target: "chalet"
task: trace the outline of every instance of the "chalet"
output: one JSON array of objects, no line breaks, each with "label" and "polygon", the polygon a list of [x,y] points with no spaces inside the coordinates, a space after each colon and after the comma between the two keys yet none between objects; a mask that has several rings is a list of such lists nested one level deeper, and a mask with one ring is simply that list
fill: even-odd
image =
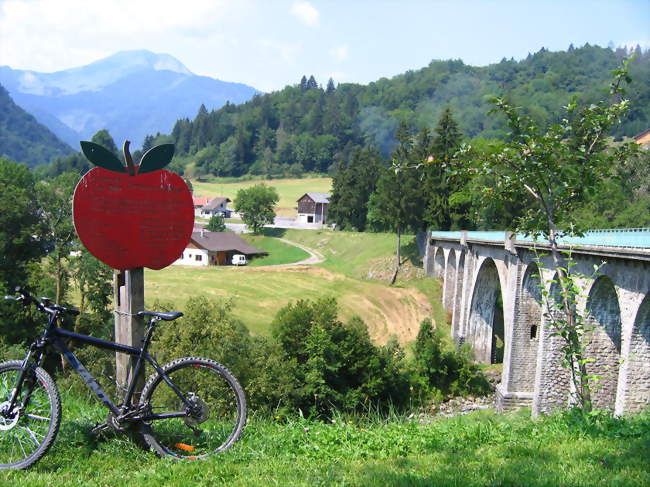
[{"label": "chalet", "polygon": [[195,228],[191,237],[190,242],[180,257],[173,263],[179,265],[203,266],[214,265],[229,265],[234,254],[245,254],[247,258],[259,255],[267,255],[268,253],[249,244],[234,233],[229,231],[221,232],[210,232],[200,229]]},{"label": "chalet", "polygon": [[213,198],[201,197],[193,197],[194,208],[196,217],[200,217],[209,218],[216,214],[220,214],[226,218],[230,218],[230,211],[227,207],[227,203],[232,201],[226,197],[217,197]]},{"label": "chalet", "polygon": [[330,194],[318,193],[306,193],[297,200],[298,204],[298,221],[302,223],[308,223],[322,225],[327,223],[327,210],[329,203]]}]

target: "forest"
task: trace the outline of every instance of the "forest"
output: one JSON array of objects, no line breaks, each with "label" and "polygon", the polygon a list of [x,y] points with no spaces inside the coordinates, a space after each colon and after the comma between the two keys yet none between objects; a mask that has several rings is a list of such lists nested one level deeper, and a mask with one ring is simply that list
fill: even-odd
[{"label": "forest", "polygon": [[249,102],[239,105],[230,104],[210,113],[202,106],[193,120],[179,119],[170,134],[148,135],[144,141],[143,150],[164,141],[176,144],[176,170],[190,177],[261,175],[268,177],[333,172],[339,163],[348,163],[354,150],[373,147],[385,158],[397,147],[397,128],[404,123],[413,131],[434,128],[447,108],[451,109],[460,131],[468,139],[504,139],[507,135],[506,121],[491,115],[490,96],[506,97],[513,104],[526,107],[527,114],[542,125],[556,122],[562,108],[575,98],[581,103],[590,103],[601,98],[611,78],[611,73],[625,57],[635,54],[630,67],[631,83],[628,90],[632,108],[611,135],[619,139],[624,136],[632,137],[647,129],[650,119],[650,51],[602,48],[587,45],[561,52],[552,52],[542,49],[521,61],[503,59],[500,63],[482,67],[468,66],[460,60],[432,61],[427,67],[388,79],[384,78],[367,85],[337,84],[330,78],[323,88],[313,76],[303,76],[299,83],[277,92],[256,96]]},{"label": "forest", "polygon": [[[333,175],[334,184],[330,218],[339,228],[385,231],[391,226],[382,219],[380,192],[400,191],[411,215],[403,230],[443,229],[503,229],[524,210],[521,202],[490,198],[480,189],[490,185],[489,176],[448,167],[454,174],[423,172],[402,177],[399,189],[390,180],[388,169],[396,158],[416,163],[430,156],[448,158],[465,143],[480,151],[496,151],[510,137],[505,117],[496,113],[491,97],[501,96],[542,128],[560,122],[564,108],[573,101],[583,107],[602,99],[612,78],[611,73],[628,57],[630,81],[625,88],[630,107],[609,133],[612,148],[650,127],[650,50],[602,48],[588,45],[554,53],[543,48],[522,61],[506,60],[484,67],[471,67],[459,60],[433,61],[427,67],[368,84],[336,84],[330,79],[324,88],[312,77],[303,76],[299,83],[270,94],[258,95],[243,105],[228,104],[210,113],[202,105],[194,119],[179,119],[170,134],[147,135],[141,151],[134,153],[135,160],[146,150],[160,143],[174,143],[177,150],[170,168],[190,179],[209,179],[213,177],[298,177],[316,173]],[[575,212],[575,219],[584,229],[650,226],[649,166],[647,152],[615,165],[597,195]],[[36,169],[38,178],[52,177],[67,171],[82,173],[90,168],[82,154],[73,154]],[[117,148],[107,130],[96,134],[97,141],[117,153]],[[371,206],[370,199],[378,186],[379,190]]]}]

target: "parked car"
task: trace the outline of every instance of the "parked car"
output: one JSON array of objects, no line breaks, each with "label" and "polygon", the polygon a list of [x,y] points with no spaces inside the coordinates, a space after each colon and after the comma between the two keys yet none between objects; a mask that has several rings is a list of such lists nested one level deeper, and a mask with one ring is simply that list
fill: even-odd
[{"label": "parked car", "polygon": [[240,266],[241,265],[246,265],[247,261],[245,255],[241,254],[234,254],[232,258],[232,265]]}]

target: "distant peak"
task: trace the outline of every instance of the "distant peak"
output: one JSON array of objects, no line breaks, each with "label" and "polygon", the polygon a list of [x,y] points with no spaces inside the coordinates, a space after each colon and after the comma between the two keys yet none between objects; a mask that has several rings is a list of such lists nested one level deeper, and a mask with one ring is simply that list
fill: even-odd
[{"label": "distant peak", "polygon": [[146,50],[128,50],[126,51],[120,51],[106,58],[99,60],[91,64],[116,64],[124,68],[147,68],[157,70],[166,70],[188,75],[194,74],[184,66],[179,60],[168,54],[164,53],[156,53]]}]

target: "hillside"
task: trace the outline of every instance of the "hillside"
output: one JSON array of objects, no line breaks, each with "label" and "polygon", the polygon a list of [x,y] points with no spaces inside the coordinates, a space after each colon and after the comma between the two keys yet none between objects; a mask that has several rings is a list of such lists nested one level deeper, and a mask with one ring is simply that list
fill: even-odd
[{"label": "hillside", "polygon": [[[507,133],[503,119],[489,113],[492,107],[488,97],[495,95],[503,96],[529,109],[529,114],[540,124],[551,123],[573,96],[585,102],[601,98],[612,78],[611,73],[630,52],[586,45],[560,52],[550,52],[543,49],[521,61],[507,60],[485,67],[468,66],[460,60],[432,61],[427,67],[388,79],[383,78],[366,86],[351,84],[335,85],[331,79],[324,88],[312,77],[278,92],[257,96],[242,105],[229,105],[212,112],[202,109],[193,120],[186,118],[178,120],[169,136],[160,137],[159,141],[175,142],[180,166],[187,166],[189,175],[200,176],[206,174],[225,176],[249,173],[273,176],[327,171],[340,161],[348,161],[351,151],[367,144],[377,147],[386,156],[394,146],[395,134],[400,121],[407,121],[414,129],[434,128],[446,106],[450,108],[465,137],[504,138]],[[630,71],[633,81],[628,90],[632,108],[613,136],[633,136],[650,126],[650,51],[637,50]]]},{"label": "hillside", "polygon": [[[157,299],[181,310],[191,296],[202,295],[220,299],[233,299],[233,313],[255,334],[268,335],[270,324],[278,310],[287,304],[302,299],[315,299],[325,296],[336,296],[344,320],[359,315],[368,326],[369,334],[376,343],[384,343],[394,334],[402,344],[415,340],[420,322],[430,316],[445,329],[444,314],[439,303],[440,287],[434,280],[413,278],[407,281],[398,282],[398,286],[388,286],[387,279],[379,280],[372,277],[393,257],[394,235],[347,232],[335,232],[328,230],[300,230],[266,229],[265,235],[285,238],[321,252],[326,259],[323,263],[311,266],[271,267],[248,266],[241,268],[228,266],[192,267],[173,266],[157,271],[145,271],[147,305],[152,306]],[[402,239],[402,255],[416,257],[413,236]]]},{"label": "hillside", "polygon": [[227,103],[242,103],[258,92],[255,88],[239,83],[232,83],[193,74],[181,63],[170,55],[153,53],[148,51],[125,51],[87,65],[53,73],[43,73],[0,67],[0,81],[7,89],[18,105],[29,111],[42,123],[73,147],[77,147],[79,140],[88,140],[97,130],[108,129],[120,145],[126,139],[132,140],[135,147],[140,146],[146,134],[170,131],[177,119],[195,115],[202,103],[210,109],[216,109]]},{"label": "hillside", "polygon": [[60,140],[46,127],[42,125],[31,115],[14,103],[4,86],[0,85],[0,156],[6,157],[18,162],[22,162],[31,167],[51,162],[53,159],[73,153],[72,149]]}]

